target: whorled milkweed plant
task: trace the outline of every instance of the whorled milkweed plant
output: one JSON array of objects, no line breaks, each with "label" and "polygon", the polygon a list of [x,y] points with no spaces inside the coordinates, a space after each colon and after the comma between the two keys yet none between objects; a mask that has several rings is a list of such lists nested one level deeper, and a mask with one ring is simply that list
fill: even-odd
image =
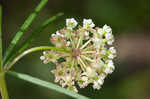
[{"label": "whorled milkweed plant", "polygon": [[[13,38],[3,56],[2,51],[3,47],[2,46],[2,4],[0,4],[0,92],[3,99],[9,99],[8,91],[6,86],[5,75],[8,74],[22,80],[56,91],[78,99],[88,99],[88,97],[78,94],[77,85],[81,88],[85,88],[87,85],[92,83],[94,89],[100,89],[102,84],[104,83],[104,80],[107,75],[112,73],[115,68],[113,62],[113,58],[116,57],[116,51],[113,45],[114,39],[111,28],[109,26],[105,25],[101,28],[95,26],[91,19],[83,19],[83,26],[77,26],[77,22],[74,18],[66,19],[66,26],[62,29],[51,35],[50,40],[53,46],[43,46],[35,47],[28,49],[27,48],[39,35],[48,25],[59,17],[63,15],[62,13],[58,13],[55,17],[54,15],[41,24],[35,29],[33,31],[29,37],[20,46],[16,48],[17,45],[23,35],[27,30],[40,11],[45,5],[49,0],[42,0],[33,11],[27,18]],[[44,51],[42,56],[40,58],[43,62],[45,64],[52,62],[56,65],[56,69],[51,71],[55,76],[55,82],[59,82],[62,87],[59,86],[50,82],[45,81],[31,76],[26,74],[16,72],[10,70],[14,64],[20,60],[23,57],[28,54],[35,52],[36,51]]]},{"label": "whorled milkweed plant", "polygon": [[[113,58],[116,57],[116,51],[114,47],[112,45],[114,41],[114,37],[112,33],[112,29],[109,26],[105,25],[101,28],[95,26],[91,19],[84,19],[83,22],[83,26],[77,26],[77,21],[73,18],[69,18],[71,19],[66,19],[66,27],[60,30],[56,31],[56,33],[51,35],[50,40],[55,47],[58,48],[64,49],[64,51],[53,51],[55,50],[48,51],[44,51],[42,56],[39,58],[46,64],[52,62],[56,64],[56,69],[55,69],[51,71],[55,76],[55,82],[59,82],[62,87],[68,87],[66,88],[72,91],[77,92],[78,92],[76,85],[78,84],[80,88],[85,88],[88,84],[92,83],[94,89],[100,89],[102,84],[103,84],[104,80],[107,75],[112,73],[115,68],[113,62]],[[60,58],[65,60],[63,62],[59,62]]]}]

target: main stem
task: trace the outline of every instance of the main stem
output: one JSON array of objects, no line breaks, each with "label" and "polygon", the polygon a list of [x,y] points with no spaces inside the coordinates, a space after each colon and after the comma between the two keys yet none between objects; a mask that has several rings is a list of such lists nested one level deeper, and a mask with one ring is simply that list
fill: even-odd
[{"label": "main stem", "polygon": [[5,77],[5,73],[1,72],[3,73],[0,73],[0,88],[2,99],[9,99],[8,94],[7,87],[6,89]]},{"label": "main stem", "polygon": [[5,74],[3,70],[2,56],[2,6],[0,3],[0,91],[2,98],[3,99],[9,99],[7,90],[5,80]]}]

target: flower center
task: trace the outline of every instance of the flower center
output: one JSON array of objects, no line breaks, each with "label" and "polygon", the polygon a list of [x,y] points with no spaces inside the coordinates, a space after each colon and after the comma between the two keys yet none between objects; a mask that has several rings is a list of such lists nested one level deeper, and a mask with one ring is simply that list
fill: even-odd
[{"label": "flower center", "polygon": [[73,52],[72,57],[75,58],[76,58],[81,55],[81,50],[78,48],[73,48],[72,51]]}]

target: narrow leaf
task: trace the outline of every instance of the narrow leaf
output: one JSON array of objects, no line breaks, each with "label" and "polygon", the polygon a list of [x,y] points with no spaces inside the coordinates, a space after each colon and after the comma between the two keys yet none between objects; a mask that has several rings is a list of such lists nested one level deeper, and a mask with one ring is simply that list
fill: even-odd
[{"label": "narrow leaf", "polygon": [[70,91],[55,84],[45,81],[39,79],[28,75],[26,74],[24,74],[12,71],[8,71],[7,73],[13,76],[22,80],[24,80],[31,83],[44,87],[58,92],[62,93],[75,98],[82,99],[89,99],[87,97],[80,95],[76,93]]},{"label": "narrow leaf", "polygon": [[0,73],[1,73],[3,69],[2,64],[2,5],[0,3]]},{"label": "narrow leaf", "polygon": [[31,35],[26,39],[28,40],[25,40],[17,50],[15,53],[15,54],[12,55],[8,60],[6,64],[4,62],[4,65],[6,65],[10,63],[14,58],[20,54],[34,41],[39,35],[48,25],[54,21],[59,17],[63,15],[63,13],[58,13],[57,15],[53,16],[48,19],[42,24],[37,28],[34,30],[33,31]]},{"label": "narrow leaf", "polygon": [[41,1],[38,5],[34,10],[28,17],[25,21],[23,25],[21,26],[19,30],[14,37],[9,45],[9,46],[6,52],[5,53],[3,61],[5,62],[9,56],[12,52],[14,48],[19,41],[23,35],[24,33],[28,28],[31,24],[34,19],[35,19],[37,15],[47,2],[49,0],[41,0]]}]

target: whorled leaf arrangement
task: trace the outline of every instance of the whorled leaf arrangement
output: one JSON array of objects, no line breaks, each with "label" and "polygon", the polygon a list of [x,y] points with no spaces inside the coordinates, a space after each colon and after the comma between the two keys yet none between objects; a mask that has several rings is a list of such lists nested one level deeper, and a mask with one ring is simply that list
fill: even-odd
[{"label": "whorled leaf arrangement", "polygon": [[[114,41],[114,37],[112,33],[112,29],[108,26],[104,24],[103,28],[95,27],[95,25],[92,21],[91,19],[84,19],[83,22],[83,26],[78,25],[80,26],[77,27],[77,21],[73,18],[69,18],[71,19],[66,19],[66,27],[58,31],[54,34],[52,34],[50,40],[55,47],[58,48],[62,48],[66,50],[68,50],[63,52],[57,51],[52,51],[54,50],[48,51],[44,51],[42,56],[39,58],[44,61],[42,62],[45,64],[52,62],[56,64],[56,69],[55,69],[51,71],[55,76],[55,82],[59,82],[61,86],[75,92],[79,92],[78,91],[75,85],[77,85],[78,84],[80,88],[85,88],[88,84],[92,83],[94,89],[100,89],[102,84],[104,83],[104,80],[107,75],[112,73],[115,68],[114,66],[113,59],[116,55],[116,51],[114,47],[112,45]],[[63,59],[65,61],[60,62],[59,59]]]}]

